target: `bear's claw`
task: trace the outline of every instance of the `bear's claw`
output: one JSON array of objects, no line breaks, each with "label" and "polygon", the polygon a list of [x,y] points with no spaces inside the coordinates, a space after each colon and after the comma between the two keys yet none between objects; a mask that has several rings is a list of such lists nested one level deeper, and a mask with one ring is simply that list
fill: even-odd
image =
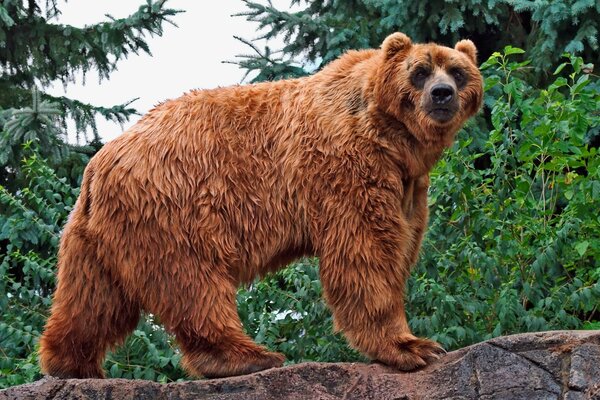
[{"label": "bear's claw", "polygon": [[421,368],[442,357],[446,352],[437,342],[427,339],[418,338],[411,335],[404,335],[395,340],[381,352],[378,358],[379,361],[403,371],[410,371]]}]

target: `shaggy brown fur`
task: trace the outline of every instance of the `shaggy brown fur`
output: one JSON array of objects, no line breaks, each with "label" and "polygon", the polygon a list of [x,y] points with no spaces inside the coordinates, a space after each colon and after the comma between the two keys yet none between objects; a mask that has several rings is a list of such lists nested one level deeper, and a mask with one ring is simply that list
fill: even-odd
[{"label": "shaggy brown fur", "polygon": [[46,373],[61,377],[103,377],[102,363],[106,349],[120,343],[135,328],[141,310],[155,314],[176,338],[184,354],[184,365],[191,375],[212,377],[243,374],[281,365],[285,358],[256,344],[243,333],[235,302],[236,287],[304,255],[318,255],[324,295],[334,314],[336,328],[344,332],[350,344],[372,358],[406,371],[417,368],[438,357],[443,350],[434,342],[412,336],[406,319],[403,300],[406,280],[416,260],[427,219],[428,173],[464,122],[480,108],[483,83],[475,63],[476,49],[470,41],[460,41],[454,49],[431,44],[413,45],[406,35],[397,33],[387,37],[380,50],[351,51],[316,74],[306,78],[192,92],[157,106],[122,136],[104,146],[87,166],[78,202],[64,230],[59,253],[58,282],[51,314],[40,344],[41,366]]}]

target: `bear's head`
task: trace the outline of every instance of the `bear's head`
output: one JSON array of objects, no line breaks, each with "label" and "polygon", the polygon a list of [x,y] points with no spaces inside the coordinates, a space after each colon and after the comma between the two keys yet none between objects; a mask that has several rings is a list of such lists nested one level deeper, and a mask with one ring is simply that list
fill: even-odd
[{"label": "bear's head", "polygon": [[375,84],[375,100],[378,108],[404,124],[412,135],[420,142],[427,145],[437,145],[450,146],[455,134],[465,122],[479,110],[483,95],[483,81],[477,65],[477,50],[470,40],[459,41],[453,49],[435,44],[413,44],[410,38],[402,33],[394,33],[386,38],[381,47],[381,62]]}]

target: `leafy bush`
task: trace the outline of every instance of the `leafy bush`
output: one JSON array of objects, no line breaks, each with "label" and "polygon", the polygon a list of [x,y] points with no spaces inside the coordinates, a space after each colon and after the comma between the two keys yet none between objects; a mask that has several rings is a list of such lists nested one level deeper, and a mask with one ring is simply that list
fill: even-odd
[{"label": "leafy bush", "polygon": [[348,347],[341,334],[334,334],[332,330],[332,315],[321,297],[322,289],[318,274],[318,260],[314,258],[301,260],[281,271],[253,284],[250,288],[240,290],[238,294],[238,305],[239,313],[248,334],[270,349],[284,353],[291,362],[310,361],[350,361],[363,359],[356,351]]},{"label": "leafy bush", "polygon": [[[58,179],[55,174],[37,155],[34,154],[23,162],[23,171],[29,183],[28,187],[22,189],[16,194],[12,194],[5,187],[0,186],[0,248],[5,248],[5,254],[0,254],[0,308],[2,315],[0,326],[0,387],[26,382],[36,377],[39,372],[35,358],[35,345],[43,327],[51,301],[51,296],[55,283],[56,251],[60,234],[60,229],[75,201],[78,191],[67,184],[65,179]],[[26,151],[31,152],[31,141],[26,147]]]}]

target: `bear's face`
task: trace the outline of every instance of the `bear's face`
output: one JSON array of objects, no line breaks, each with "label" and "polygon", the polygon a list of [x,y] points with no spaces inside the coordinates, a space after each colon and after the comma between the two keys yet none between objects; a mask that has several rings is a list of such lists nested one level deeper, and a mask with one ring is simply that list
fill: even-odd
[{"label": "bear's face", "polygon": [[459,41],[454,49],[434,44],[413,44],[407,36],[401,33],[395,33],[387,37],[382,46],[382,61],[375,88],[377,107],[402,122],[417,140],[428,145],[439,144],[450,147],[454,136],[467,119],[476,113],[481,106],[483,91],[482,78],[476,63],[476,48],[470,40]]}]

